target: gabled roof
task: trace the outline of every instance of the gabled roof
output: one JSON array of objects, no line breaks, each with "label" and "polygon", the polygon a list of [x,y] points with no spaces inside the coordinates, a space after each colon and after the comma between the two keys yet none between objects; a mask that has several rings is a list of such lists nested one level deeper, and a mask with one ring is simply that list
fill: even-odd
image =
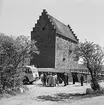
[{"label": "gabled roof", "polygon": [[[58,34],[63,36],[76,42],[78,42],[77,35],[76,37],[70,26],[68,24],[68,26],[64,24],[52,16],[48,14],[47,14],[49,19],[50,19],[50,20],[52,24],[52,26],[53,24],[56,30],[56,34],[57,32]],[[44,11],[43,9],[43,12],[47,13],[45,9]]]}]

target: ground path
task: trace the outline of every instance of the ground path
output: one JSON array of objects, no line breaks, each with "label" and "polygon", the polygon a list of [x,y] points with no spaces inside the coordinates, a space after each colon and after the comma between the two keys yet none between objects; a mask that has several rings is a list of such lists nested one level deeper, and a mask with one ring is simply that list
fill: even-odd
[{"label": "ground path", "polygon": [[[23,94],[15,96],[8,98],[4,98],[0,100],[0,105],[69,105],[70,102],[70,105],[104,105],[104,96],[101,96],[92,98],[88,98],[80,99],[72,101],[68,99],[66,99],[63,101],[49,101],[43,100],[36,98],[39,96],[44,96],[42,95],[48,96],[46,95],[53,96],[55,95],[53,94],[66,93],[85,93],[86,89],[86,88],[91,87],[87,84],[84,84],[84,86],[80,86],[79,82],[78,84],[77,82],[74,86],[71,82],[68,86],[65,86],[64,88],[63,84],[58,87],[59,86],[55,87],[43,87],[40,82],[40,81],[37,82],[33,84],[35,85],[28,85],[29,91]],[[104,86],[104,83],[102,83],[102,86]]]}]

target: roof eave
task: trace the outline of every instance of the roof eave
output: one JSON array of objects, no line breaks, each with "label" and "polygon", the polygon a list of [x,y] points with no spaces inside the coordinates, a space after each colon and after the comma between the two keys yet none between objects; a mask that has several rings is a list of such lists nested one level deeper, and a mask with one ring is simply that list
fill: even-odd
[{"label": "roof eave", "polygon": [[60,33],[56,32],[56,34],[60,37],[64,38],[64,39],[75,43],[78,44],[78,41],[76,41],[70,38],[66,37]]}]

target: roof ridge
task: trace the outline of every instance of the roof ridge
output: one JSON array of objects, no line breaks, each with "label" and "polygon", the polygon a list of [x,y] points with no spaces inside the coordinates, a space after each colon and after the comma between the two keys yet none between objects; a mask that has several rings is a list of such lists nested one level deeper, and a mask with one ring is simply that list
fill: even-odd
[{"label": "roof ridge", "polygon": [[56,33],[57,33],[61,35],[74,41],[78,43],[79,40],[78,40],[76,35],[74,33],[71,27],[69,26],[71,25],[67,25],[57,19],[49,14],[47,12],[44,8],[42,14],[46,13],[44,14],[47,15],[48,18],[53,27],[56,31]]},{"label": "roof ridge", "polygon": [[[61,21],[60,21],[54,17],[49,14],[46,14],[52,17],[53,18],[58,21],[65,26],[68,27],[68,26]],[[50,19],[51,19],[51,18],[50,17]]]}]

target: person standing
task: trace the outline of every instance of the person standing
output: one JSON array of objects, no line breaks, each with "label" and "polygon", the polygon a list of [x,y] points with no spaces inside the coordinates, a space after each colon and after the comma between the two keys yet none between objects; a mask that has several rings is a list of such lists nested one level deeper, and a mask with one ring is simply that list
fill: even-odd
[{"label": "person standing", "polygon": [[64,86],[68,85],[67,84],[67,73],[64,72]]},{"label": "person standing", "polygon": [[41,81],[43,84],[43,72],[40,76]]},{"label": "person standing", "polygon": [[57,73],[54,73],[53,77],[54,85],[55,87],[56,85],[56,83],[58,87],[59,85],[58,80]]},{"label": "person standing", "polygon": [[53,86],[53,76],[51,72],[48,78],[48,86],[51,86],[49,87]]},{"label": "person standing", "polygon": [[67,78],[66,83],[68,86],[69,82],[69,78],[68,80],[69,76],[68,78],[68,72],[67,74]]},{"label": "person standing", "polygon": [[46,83],[47,81],[47,86],[49,86],[49,82],[50,74],[48,71],[47,78]]},{"label": "person standing", "polygon": [[47,86],[46,85],[47,76],[46,73],[43,73],[43,86]]},{"label": "person standing", "polygon": [[75,75],[76,74],[72,73],[73,80],[73,84],[75,84],[76,78],[75,79]]},{"label": "person standing", "polygon": [[56,77],[54,73],[53,74],[53,86],[56,86]]},{"label": "person standing", "polygon": [[82,74],[80,78],[81,84],[81,86],[83,86],[84,76]]}]

